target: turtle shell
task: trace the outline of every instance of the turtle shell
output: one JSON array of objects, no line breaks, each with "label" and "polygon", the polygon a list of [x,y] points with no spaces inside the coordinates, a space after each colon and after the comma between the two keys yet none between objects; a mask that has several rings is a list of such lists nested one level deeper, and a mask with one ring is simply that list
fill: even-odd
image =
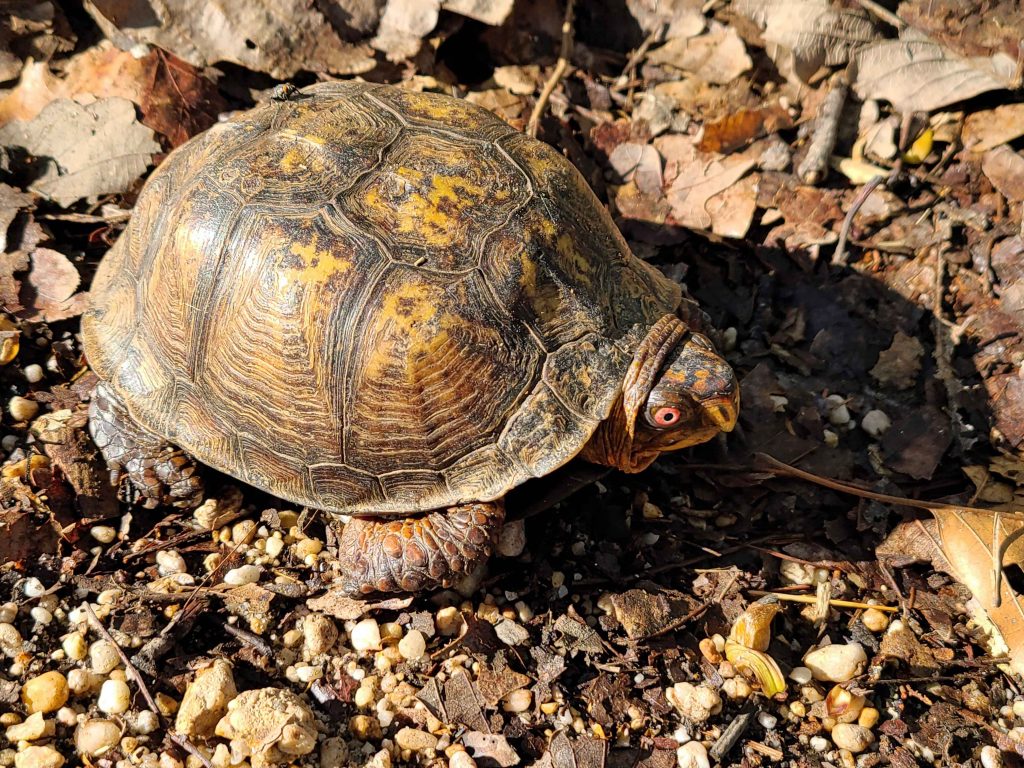
[{"label": "turtle shell", "polygon": [[170,154],[145,185],[127,229],[99,265],[82,329],[88,362],[111,385],[135,420],[210,466],[289,501],[347,514],[406,513],[495,498],[529,478],[547,474],[577,454],[617,400],[633,351],[653,323],[680,304],[679,286],[632,255],[608,215],[575,168],[551,148],[518,132],[489,112],[458,99],[365,83],[328,83],[254,109],[214,127]]}]

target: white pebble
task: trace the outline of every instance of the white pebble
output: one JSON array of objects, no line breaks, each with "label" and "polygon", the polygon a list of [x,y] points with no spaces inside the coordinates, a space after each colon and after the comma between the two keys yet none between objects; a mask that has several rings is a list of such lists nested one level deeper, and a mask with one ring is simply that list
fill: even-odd
[{"label": "white pebble", "polygon": [[17,655],[21,650],[23,646],[23,639],[19,631],[13,625],[6,623],[0,623],[0,649],[8,656],[12,657]]},{"label": "white pebble", "polygon": [[892,423],[890,417],[881,410],[874,409],[866,412],[861,421],[861,428],[869,435],[876,438],[880,437],[891,427]]},{"label": "white pebble", "polygon": [[519,556],[524,550],[526,545],[525,520],[517,520],[506,523],[501,529],[496,546],[497,555],[510,558]]},{"label": "white pebble", "polygon": [[373,650],[379,650],[381,646],[381,637],[378,622],[372,618],[368,618],[357,623],[352,629],[350,633],[350,642],[354,650],[358,652],[363,652]]},{"label": "white pebble", "polygon": [[156,562],[160,576],[165,576],[187,572],[187,567],[184,559],[180,553],[175,550],[162,550],[157,552],[156,557]]},{"label": "white pebble", "polygon": [[110,720],[97,719],[83,721],[78,727],[75,733],[74,740],[77,751],[84,756],[95,757],[117,746],[121,737],[121,729],[118,724]]},{"label": "white pebble", "polygon": [[449,759],[448,768],[477,768],[477,763],[466,751],[457,751]]},{"label": "white pebble", "polygon": [[811,682],[813,676],[811,670],[803,666],[797,666],[792,669],[789,675],[789,678],[799,685],[805,685]]},{"label": "white pebble", "polygon": [[0,442],[0,446],[5,452],[9,453],[13,451],[18,444],[18,437],[15,435],[9,434],[4,436]]},{"label": "white pebble", "polygon": [[267,555],[272,558],[277,558],[283,551],[285,544],[284,539],[277,537],[271,537],[267,539],[266,538],[265,549]]},{"label": "white pebble", "polygon": [[986,745],[981,749],[980,760],[983,768],[1003,768],[1003,762],[1002,755],[999,749],[991,745]]},{"label": "white pebble", "polygon": [[23,370],[24,376],[29,383],[37,383],[42,380],[44,373],[43,368],[37,364],[29,364]]},{"label": "white pebble", "polygon": [[33,620],[43,625],[49,625],[53,620],[53,614],[48,610],[40,606],[36,606],[30,610],[30,615]]},{"label": "white pebble", "polygon": [[105,640],[97,640],[89,648],[90,664],[93,672],[100,675],[105,675],[117,668],[120,663],[120,658],[114,645]]},{"label": "white pebble", "polygon": [[857,724],[839,723],[834,726],[831,732],[831,737],[836,746],[854,753],[862,752],[874,742],[874,737],[870,730]]},{"label": "white pebble", "polygon": [[93,539],[102,544],[109,544],[113,542],[117,534],[116,529],[110,526],[99,525],[101,526],[95,526],[90,529],[90,534]]},{"label": "white pebble", "polygon": [[45,594],[46,588],[38,578],[32,577],[25,580],[23,587],[23,591],[26,596],[30,598],[38,598]]},{"label": "white pebble", "polygon": [[403,658],[412,661],[418,660],[424,656],[426,651],[426,641],[421,631],[413,629],[398,642],[398,649]]},{"label": "white pebble", "polygon": [[689,741],[677,749],[677,761],[679,768],[710,768],[710,763],[706,748],[698,741]]},{"label": "white pebble", "polygon": [[102,684],[97,702],[98,709],[107,714],[117,715],[125,713],[130,708],[131,700],[131,690],[124,680],[108,679]]},{"label": "white pebble", "polygon": [[78,661],[84,660],[88,653],[88,646],[84,637],[80,632],[74,632],[65,636],[62,640],[62,647],[67,657],[73,660]]},{"label": "white pebble", "polygon": [[521,713],[527,711],[530,707],[532,703],[532,694],[530,690],[524,688],[513,691],[505,696],[502,701],[502,708],[505,712],[514,713]]},{"label": "white pebble", "polygon": [[849,681],[860,673],[867,661],[867,656],[862,646],[858,642],[848,644],[835,644],[816,649],[807,654],[804,658],[804,665],[810,669],[815,680],[836,682],[840,683]]},{"label": "white pebble", "polygon": [[817,752],[822,753],[828,751],[831,745],[827,738],[819,736],[812,736],[809,742],[811,747]]},{"label": "white pebble", "polygon": [[828,419],[830,423],[836,426],[844,426],[851,420],[849,411],[846,404],[846,399],[840,395],[833,394],[826,397],[826,408],[828,412]]},{"label": "white pebble", "polygon": [[0,623],[11,623],[16,619],[18,611],[18,607],[16,603],[9,602],[0,605]]},{"label": "white pebble", "polygon": [[224,577],[224,583],[231,586],[241,586],[251,584],[258,582],[261,576],[263,569],[259,566],[248,564],[229,570]]},{"label": "white pebble", "polygon": [[773,715],[767,712],[762,711],[758,713],[757,718],[760,725],[767,730],[773,730],[777,724],[777,718]]},{"label": "white pebble", "polygon": [[16,422],[30,421],[38,413],[39,405],[35,401],[19,396],[13,396],[8,403],[8,410],[12,418]]}]

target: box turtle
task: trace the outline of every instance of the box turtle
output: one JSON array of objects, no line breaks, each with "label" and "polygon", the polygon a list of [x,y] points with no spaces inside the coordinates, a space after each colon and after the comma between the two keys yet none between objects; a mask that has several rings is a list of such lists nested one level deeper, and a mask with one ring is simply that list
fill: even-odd
[{"label": "box turtle", "polygon": [[575,168],[552,148],[511,128],[490,112],[455,98],[351,81],[282,92],[268,103],[217,125],[169,154],[143,188],[128,227],[98,267],[83,324],[85,355],[99,379],[90,407],[90,430],[113,475],[147,504],[193,505],[202,495],[195,460],[290,502],[352,517],[339,537],[346,589],[354,593],[409,591],[448,583],[488,557],[504,518],[503,495],[516,485],[551,472],[574,457],[636,473],[662,453],[698,443],[735,426],[739,395],[733,372],[694,325],[678,285],[632,255],[605,210]]}]

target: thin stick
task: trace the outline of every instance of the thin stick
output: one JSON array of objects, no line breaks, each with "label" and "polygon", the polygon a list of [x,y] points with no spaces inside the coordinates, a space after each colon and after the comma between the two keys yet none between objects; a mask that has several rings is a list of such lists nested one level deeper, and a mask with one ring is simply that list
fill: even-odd
[{"label": "thin stick", "polygon": [[873,191],[885,181],[886,177],[880,175],[874,177],[861,189],[847,213],[841,228],[838,242],[832,260],[833,265],[846,265],[846,246],[853,220],[856,214]]},{"label": "thin stick", "polygon": [[872,13],[882,20],[901,30],[908,25],[898,16],[873,0],[857,0],[858,3],[866,10]]},{"label": "thin stick", "polygon": [[526,132],[531,138],[536,138],[539,128],[539,124],[556,87],[569,70],[571,53],[573,44],[573,19],[575,0],[567,0],[565,14],[562,29],[562,37],[559,57],[554,69],[546,82],[529,118]]},{"label": "thin stick", "polygon": [[[786,601],[810,604],[818,604],[818,596],[802,595],[796,595],[758,590],[749,590],[748,593],[753,596],[775,596],[781,601]],[[865,609],[873,608],[885,612],[897,612],[900,608],[893,606],[886,606],[831,598],[828,602],[829,606],[846,608]]]},{"label": "thin stick", "polygon": [[211,761],[197,749],[187,736],[178,733],[164,724],[162,715],[144,679],[121,648],[98,618],[89,602],[85,601],[83,606],[90,623],[103,638],[112,645],[125,667],[127,677],[136,683],[146,701],[148,707],[164,726],[168,736],[174,743],[200,760],[205,768],[213,768]]}]

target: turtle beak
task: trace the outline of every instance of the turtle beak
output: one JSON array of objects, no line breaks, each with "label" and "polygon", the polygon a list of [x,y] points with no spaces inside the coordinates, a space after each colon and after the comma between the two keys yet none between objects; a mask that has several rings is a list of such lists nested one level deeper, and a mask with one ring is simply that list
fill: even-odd
[{"label": "turtle beak", "polygon": [[733,430],[737,421],[739,409],[739,392],[735,387],[733,392],[719,397],[710,398],[701,402],[701,406],[705,420],[721,432],[729,432]]}]

